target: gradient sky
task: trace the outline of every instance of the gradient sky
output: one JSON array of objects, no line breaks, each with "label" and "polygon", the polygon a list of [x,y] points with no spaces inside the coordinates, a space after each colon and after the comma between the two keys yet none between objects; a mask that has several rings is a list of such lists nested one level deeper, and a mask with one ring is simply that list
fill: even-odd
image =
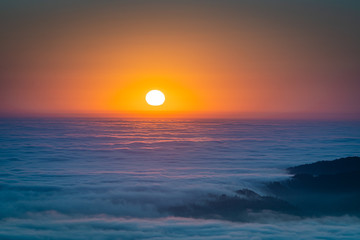
[{"label": "gradient sky", "polygon": [[[118,114],[125,116],[155,111],[160,113],[173,112],[195,116],[262,116],[341,117],[360,118],[360,1],[209,1],[10,1],[0,1],[0,114]],[[145,93],[153,88],[164,91],[167,99],[164,105],[156,108],[148,106],[145,102]]]}]

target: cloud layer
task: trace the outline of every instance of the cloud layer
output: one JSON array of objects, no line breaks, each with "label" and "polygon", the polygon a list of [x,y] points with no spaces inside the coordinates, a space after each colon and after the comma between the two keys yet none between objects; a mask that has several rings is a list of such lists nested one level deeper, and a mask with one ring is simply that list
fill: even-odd
[{"label": "cloud layer", "polygon": [[73,218],[69,219],[62,216],[57,216],[56,213],[48,213],[40,216],[34,216],[34,220],[22,219],[10,219],[2,223],[0,230],[0,237],[3,239],[27,239],[31,240],[40,239],[57,239],[61,240],[70,239],[76,240],[95,239],[106,239],[111,240],[120,239],[124,240],[137,239],[157,239],[161,240],[176,239],[270,239],[337,239],[357,239],[360,234],[360,219],[348,216],[340,217],[331,217],[301,220],[281,221],[274,219],[275,223],[236,223],[213,220],[203,220],[184,218],[174,218],[174,217],[150,219],[126,218],[113,218],[106,216],[90,218]]},{"label": "cloud layer", "polygon": [[[303,218],[288,211],[286,203],[266,197],[261,187],[264,182],[285,180],[290,176],[281,169],[301,163],[313,162],[316,158],[331,159],[348,154],[359,155],[360,140],[357,134],[360,128],[356,123],[312,122],[279,122],[220,120],[171,120],[159,122],[154,121],[105,119],[6,119],[0,121],[0,156],[1,160],[0,187],[0,239],[7,239],[154,239],[261,239],[265,237],[269,239],[310,238],[330,238],[357,239],[359,235],[359,219],[351,216]],[[234,204],[244,213],[243,223],[226,221],[235,219],[221,217],[221,212],[227,205],[231,209]],[[173,211],[180,206],[196,210],[195,205],[206,210],[205,215]],[[261,195],[242,192],[236,196],[235,190],[249,188]],[[272,202],[279,203],[280,208],[275,209],[267,204]],[[209,206],[219,206],[214,212]]]}]

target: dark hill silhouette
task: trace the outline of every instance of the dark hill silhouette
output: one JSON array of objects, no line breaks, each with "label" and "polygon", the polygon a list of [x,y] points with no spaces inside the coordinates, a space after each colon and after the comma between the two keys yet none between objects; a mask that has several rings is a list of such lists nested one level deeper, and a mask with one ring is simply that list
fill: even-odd
[{"label": "dark hill silhouette", "polygon": [[333,160],[335,161],[324,161],[288,168],[288,172],[295,174],[291,179],[285,181],[268,183],[267,187],[272,195],[274,195],[291,203],[299,208],[308,215],[320,215],[324,214],[337,215],[345,214],[356,215],[360,216],[360,157],[350,157]]},{"label": "dark hill silhouette", "polygon": [[316,175],[335,174],[339,174],[343,173],[360,171],[360,157],[348,157],[346,158],[342,158],[331,161],[321,161],[309,164],[299,165],[299,166],[287,168],[287,171],[292,174],[307,174]]},{"label": "dark hill silhouette", "polygon": [[287,202],[277,198],[268,196],[262,196],[248,189],[243,189],[236,191],[236,195],[230,196],[224,194],[219,196],[209,196],[209,199],[203,202],[189,204],[171,207],[167,210],[176,216],[197,218],[218,219],[223,219],[233,221],[245,222],[251,220],[251,213],[263,211],[274,211],[285,214],[290,214],[299,215],[298,210],[293,206]]},{"label": "dark hill silhouette", "polygon": [[316,192],[339,193],[352,193],[350,192],[360,193],[360,157],[350,157],[346,158],[343,158],[332,161],[324,161],[292,167],[287,169],[288,172],[295,174],[291,179],[285,181],[266,184],[272,191],[278,195],[289,194],[287,193],[296,191],[309,192]]},{"label": "dark hill silhouette", "polygon": [[[200,218],[208,218],[223,219],[233,221],[249,221],[254,220],[250,214],[254,212],[264,212],[268,211],[304,217],[312,216],[337,215],[353,215],[360,216],[360,157],[350,157],[333,160],[335,161],[322,161],[288,168],[287,171],[295,175],[287,180],[276,182],[265,183],[269,196],[262,196],[251,190],[247,189],[242,189],[235,192],[233,196],[221,195],[218,196],[210,195],[208,199],[198,201],[194,203],[179,205],[171,207],[165,210],[177,216]],[[263,215],[259,214],[256,216],[260,217]]]}]

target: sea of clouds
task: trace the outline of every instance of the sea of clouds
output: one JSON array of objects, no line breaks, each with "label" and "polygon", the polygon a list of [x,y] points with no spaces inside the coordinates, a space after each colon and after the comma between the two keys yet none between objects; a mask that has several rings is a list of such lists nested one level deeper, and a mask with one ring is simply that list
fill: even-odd
[{"label": "sea of clouds", "polygon": [[352,155],[360,155],[360,125],[355,122],[326,122],[206,120],[169,120],[163,121],[147,120],[89,119],[3,119],[0,123],[0,227],[0,239],[233,239],[359,239],[360,220],[351,214],[342,216],[301,217],[287,213],[274,212],[270,210],[248,211],[240,223],[222,220],[215,216],[205,219],[181,218],[168,209],[175,206],[203,205],[210,199],[223,194],[233,196],[236,190],[248,188],[264,195],[262,188],[264,182],[285,179],[289,177],[283,168],[300,164]]},{"label": "sea of clouds", "polygon": [[329,217],[287,220],[283,221],[275,218],[273,223],[240,223],[215,220],[203,220],[187,218],[165,217],[167,218],[117,218],[106,216],[102,216],[85,218],[75,217],[69,218],[55,212],[49,212],[39,216],[33,216],[29,219],[8,219],[2,223],[0,230],[0,235],[1,239],[74,239],[78,240],[87,239],[120,239],[124,240],[131,239],[241,239],[331,239],[358,239],[360,235],[360,218],[346,216],[340,217]]}]

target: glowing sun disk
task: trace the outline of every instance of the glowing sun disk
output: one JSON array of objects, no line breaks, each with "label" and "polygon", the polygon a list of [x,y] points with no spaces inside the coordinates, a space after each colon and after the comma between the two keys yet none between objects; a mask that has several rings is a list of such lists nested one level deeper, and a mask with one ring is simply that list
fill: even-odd
[{"label": "glowing sun disk", "polygon": [[147,93],[145,98],[147,103],[150,105],[155,106],[159,106],[163,104],[165,100],[165,96],[161,91],[157,90],[152,90]]}]

